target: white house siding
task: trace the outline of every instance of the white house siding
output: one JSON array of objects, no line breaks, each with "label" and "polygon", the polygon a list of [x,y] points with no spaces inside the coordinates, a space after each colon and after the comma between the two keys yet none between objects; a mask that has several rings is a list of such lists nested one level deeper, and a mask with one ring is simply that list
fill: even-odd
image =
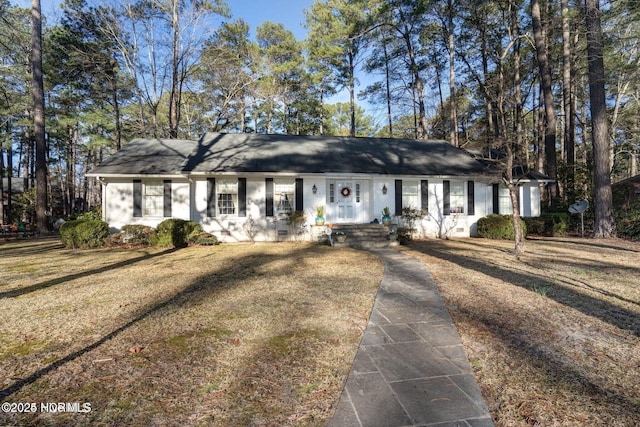
[{"label": "white house siding", "polygon": [[[200,223],[204,230],[217,236],[222,242],[266,241],[289,240],[293,239],[292,231],[288,225],[286,217],[266,217],[266,178],[285,179],[295,180],[297,178],[303,178],[303,206],[306,218],[307,228],[315,223],[316,207],[325,205],[326,191],[324,178],[320,177],[307,176],[239,175],[238,177],[246,178],[246,216],[230,215],[218,215],[211,217],[207,217],[207,194],[208,188],[206,176],[200,176],[193,179],[193,208],[191,214],[193,220]],[[210,177],[218,179],[236,179],[236,176],[215,175]],[[297,238],[309,238],[308,232],[306,236],[300,236]],[[316,195],[311,189],[316,185]]]},{"label": "white house siding", "polygon": [[[428,215],[417,224],[418,232],[421,237],[439,238],[448,236],[453,237],[467,237],[476,235],[478,219],[491,213],[492,207],[492,188],[490,184],[474,179],[452,177],[444,179],[429,179],[429,203]],[[444,187],[443,183],[446,179],[451,182],[463,182],[465,189],[465,198],[464,213],[444,215]],[[470,180],[474,182],[474,215],[469,215],[469,208],[467,198],[467,184]]]},{"label": "white house siding", "polygon": [[[328,202],[328,183],[338,180],[351,180],[361,184],[361,200],[358,215],[353,222],[366,223],[381,218],[383,209],[387,207],[395,214],[395,181],[428,181],[428,215],[416,223],[420,237],[465,237],[477,235],[477,219],[493,213],[493,188],[490,182],[474,179],[474,215],[468,215],[467,182],[471,179],[448,177],[433,178],[398,176],[385,176],[365,177],[314,175],[301,176],[252,174],[243,176],[246,180],[246,216],[226,215],[207,216],[207,176],[197,176],[189,178],[175,178],[171,180],[172,204],[172,217],[195,221],[201,224],[204,230],[212,233],[224,242],[295,240],[285,218],[266,217],[266,178],[283,179],[303,178],[303,201],[306,218],[307,234],[296,238],[311,239],[310,229],[314,226],[317,206],[325,206],[325,218],[328,223],[335,221],[336,216]],[[166,218],[144,216],[135,218],[133,210],[133,184],[131,179],[112,179],[104,186],[103,201],[105,219],[114,232],[127,224],[141,224],[155,227]],[[465,213],[444,215],[444,193],[443,184],[445,180],[464,183],[465,192]],[[520,197],[523,216],[539,216],[540,191],[538,183],[527,183],[521,184]],[[237,176],[215,175],[216,179],[237,179]],[[418,190],[418,209],[422,204],[422,193]],[[394,224],[402,226],[401,218],[393,217]],[[315,184],[316,195],[312,190]],[[383,194],[384,186],[388,190]]]},{"label": "white house siding", "polygon": [[[129,224],[140,224],[155,227],[166,218],[162,216],[142,216],[138,217],[134,216],[133,201],[133,181],[130,179],[109,179],[103,187],[103,207],[107,207],[103,211],[104,220],[109,224],[112,231],[116,231],[120,230],[122,226]],[[171,207],[172,213],[170,217],[190,220],[190,188],[189,181],[183,178],[175,178],[171,180]],[[168,178],[154,178],[142,179],[142,182],[168,180]]]}]

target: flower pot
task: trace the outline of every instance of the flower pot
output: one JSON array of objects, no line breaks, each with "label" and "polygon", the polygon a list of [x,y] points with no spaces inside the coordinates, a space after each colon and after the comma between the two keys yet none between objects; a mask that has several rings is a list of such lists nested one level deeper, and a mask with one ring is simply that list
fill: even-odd
[{"label": "flower pot", "polygon": [[348,236],[344,235],[337,235],[336,238],[337,242],[342,243],[346,241],[346,237]]},{"label": "flower pot", "polygon": [[317,226],[321,226],[324,225],[325,221],[323,217],[317,217],[316,216],[315,223]]},{"label": "flower pot", "polygon": [[391,218],[388,216],[382,216],[382,224],[387,226],[391,224]]}]

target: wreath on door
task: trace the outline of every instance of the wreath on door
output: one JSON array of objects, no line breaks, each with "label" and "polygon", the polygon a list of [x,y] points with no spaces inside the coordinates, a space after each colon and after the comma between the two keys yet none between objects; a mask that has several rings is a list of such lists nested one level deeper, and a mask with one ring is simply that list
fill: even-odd
[{"label": "wreath on door", "polygon": [[341,192],[341,195],[345,198],[349,197],[351,194],[351,189],[348,187],[343,187],[340,192]]}]

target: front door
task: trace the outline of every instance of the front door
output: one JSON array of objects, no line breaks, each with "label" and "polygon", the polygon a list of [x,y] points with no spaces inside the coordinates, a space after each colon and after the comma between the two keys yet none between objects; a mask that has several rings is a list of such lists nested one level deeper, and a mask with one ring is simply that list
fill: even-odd
[{"label": "front door", "polygon": [[366,201],[366,193],[364,187],[364,181],[346,179],[342,180],[328,180],[327,205],[327,219],[329,222],[344,223],[363,222],[366,211],[363,207]]}]

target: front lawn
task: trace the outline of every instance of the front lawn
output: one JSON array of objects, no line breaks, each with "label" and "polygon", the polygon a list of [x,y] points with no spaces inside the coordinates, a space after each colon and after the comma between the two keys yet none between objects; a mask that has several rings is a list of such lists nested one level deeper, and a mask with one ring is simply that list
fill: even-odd
[{"label": "front lawn", "polygon": [[517,257],[512,254],[513,242],[483,239],[431,240],[414,243],[406,252],[423,260],[430,270],[453,318],[481,389],[497,426],[640,426],[640,244],[620,240],[556,239],[527,240],[527,254]]},{"label": "front lawn", "polygon": [[[54,239],[0,242],[0,373],[0,401],[14,405],[0,414],[0,425],[117,425],[138,426],[161,425],[324,425],[334,409],[366,325],[383,272],[382,262],[370,254],[353,250],[302,244],[223,245],[170,250],[153,248],[135,249],[66,250]],[[90,403],[90,413],[45,413],[40,404],[70,403],[73,410]],[[25,407],[19,403],[36,403],[36,414],[10,413]]]}]

